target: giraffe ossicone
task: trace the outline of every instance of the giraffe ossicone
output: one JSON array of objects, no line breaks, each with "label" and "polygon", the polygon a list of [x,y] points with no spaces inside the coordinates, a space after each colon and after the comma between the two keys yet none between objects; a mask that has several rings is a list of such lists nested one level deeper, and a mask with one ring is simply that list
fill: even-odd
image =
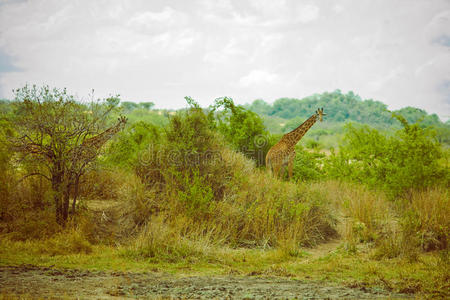
[{"label": "giraffe ossicone", "polygon": [[311,127],[315,124],[317,120],[323,121],[323,116],[327,115],[323,112],[323,108],[318,108],[315,113],[299,126],[290,132],[284,135],[279,142],[272,147],[268,152],[266,156],[266,167],[272,170],[276,178],[283,175],[284,171],[284,167],[288,166],[288,173],[290,179],[292,177],[293,169],[293,165],[296,153],[295,152],[295,146]]}]

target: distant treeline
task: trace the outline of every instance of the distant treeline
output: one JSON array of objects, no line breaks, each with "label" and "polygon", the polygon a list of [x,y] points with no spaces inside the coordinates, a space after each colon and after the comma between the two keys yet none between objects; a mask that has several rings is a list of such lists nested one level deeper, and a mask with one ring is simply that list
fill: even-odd
[{"label": "distant treeline", "polygon": [[282,133],[290,131],[314,113],[318,107],[324,107],[324,111],[327,113],[326,122],[331,125],[324,127],[339,132],[340,124],[350,122],[355,123],[366,124],[379,129],[391,129],[400,128],[400,124],[396,119],[392,118],[392,112],[394,112],[402,116],[410,123],[414,123],[419,121],[422,127],[433,127],[436,131],[438,140],[442,143],[450,144],[450,120],[444,123],[439,118],[436,114],[429,114],[424,110],[412,107],[407,107],[394,111],[389,111],[386,104],[370,99],[363,100],[360,96],[351,91],[344,95],[339,89],[333,92],[325,92],[321,94],[315,94],[302,99],[290,98],[281,98],[270,104],[262,100],[255,100],[253,103],[245,105],[246,108],[260,115],[265,120],[265,124],[270,132],[275,133]]}]

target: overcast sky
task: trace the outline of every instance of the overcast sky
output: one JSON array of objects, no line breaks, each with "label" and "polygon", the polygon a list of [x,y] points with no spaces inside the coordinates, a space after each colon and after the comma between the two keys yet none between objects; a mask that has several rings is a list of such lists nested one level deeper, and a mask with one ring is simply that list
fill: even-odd
[{"label": "overcast sky", "polygon": [[205,106],[211,104],[216,97],[229,96],[239,103],[250,102],[258,98],[271,102],[282,97],[300,97],[340,89],[344,92],[352,90],[364,99],[370,98],[384,102],[392,109],[408,106],[415,106],[437,114],[444,120],[450,119],[450,2],[443,0],[374,1],[370,0],[340,1],[277,1],[273,0],[171,1],[10,1],[0,0],[0,97],[12,98],[11,90],[27,83],[46,84],[57,87],[67,87],[69,91],[83,98],[94,88],[97,98],[119,93],[123,101],[154,101],[159,108],[177,108],[185,106],[184,96],[191,96]]}]

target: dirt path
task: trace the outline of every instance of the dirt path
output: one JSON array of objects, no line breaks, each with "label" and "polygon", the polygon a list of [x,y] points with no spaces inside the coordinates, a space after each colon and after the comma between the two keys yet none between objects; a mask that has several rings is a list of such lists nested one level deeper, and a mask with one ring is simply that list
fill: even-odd
[{"label": "dirt path", "polygon": [[26,265],[22,266],[6,266],[0,267],[0,292],[4,295],[21,295],[30,297],[91,299],[131,299],[136,298],[143,299],[349,299],[402,298],[406,295],[393,294],[383,290],[362,288],[358,289],[335,286],[321,282],[292,280],[273,277],[229,276],[201,277],[175,277],[167,274],[149,273],[102,272],[67,269],[55,269]]}]

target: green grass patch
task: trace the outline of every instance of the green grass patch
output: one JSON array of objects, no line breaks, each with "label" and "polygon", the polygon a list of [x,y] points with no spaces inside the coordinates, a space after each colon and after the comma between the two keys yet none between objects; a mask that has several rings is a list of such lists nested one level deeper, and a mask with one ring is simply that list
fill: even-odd
[{"label": "green grass patch", "polygon": [[444,297],[448,296],[449,268],[449,253],[444,251],[421,254],[418,260],[413,262],[401,258],[374,260],[370,252],[360,251],[356,253],[350,253],[342,246],[328,253],[318,256],[310,254],[307,248],[302,250],[300,255],[291,255],[279,249],[247,249],[211,248],[209,255],[198,255],[195,259],[188,257],[171,262],[154,258],[136,257],[125,255],[127,248],[107,246],[92,246],[92,252],[61,255],[43,254],[39,251],[39,241],[25,242],[10,241],[2,239],[0,243],[0,265],[11,265],[30,264],[40,266],[59,268],[70,268],[107,271],[162,272],[181,276],[194,275],[210,276],[215,275],[276,276],[294,278],[304,280],[320,280],[353,287],[375,287],[397,292],[415,294],[419,295]]}]

